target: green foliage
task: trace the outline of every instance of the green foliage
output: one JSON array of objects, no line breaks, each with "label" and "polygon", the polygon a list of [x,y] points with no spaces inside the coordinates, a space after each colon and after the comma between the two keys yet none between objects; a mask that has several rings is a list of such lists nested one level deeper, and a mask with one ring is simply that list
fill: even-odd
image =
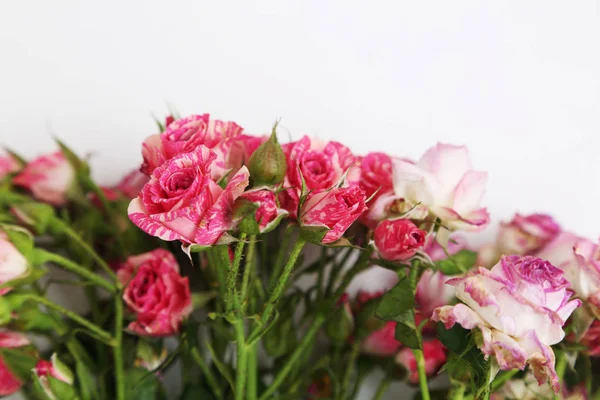
[{"label": "green foliage", "polygon": [[436,268],[445,275],[451,276],[461,274],[471,269],[475,264],[477,257],[477,253],[469,250],[462,250],[457,253],[444,260],[436,261],[435,264]]}]

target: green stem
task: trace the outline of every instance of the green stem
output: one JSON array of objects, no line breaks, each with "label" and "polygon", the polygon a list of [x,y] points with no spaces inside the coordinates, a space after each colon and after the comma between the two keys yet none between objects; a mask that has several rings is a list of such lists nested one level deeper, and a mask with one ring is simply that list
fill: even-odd
[{"label": "green stem", "polygon": [[391,380],[386,376],[381,381],[376,392],[373,397],[373,400],[381,400],[388,389],[390,384],[391,384]]},{"label": "green stem", "polygon": [[234,259],[228,274],[227,279],[227,289],[226,293],[225,304],[228,310],[230,310],[234,307],[234,303],[238,303],[237,291],[236,287],[238,274],[246,238],[247,234],[243,233],[240,236],[240,240],[237,244],[234,255]]},{"label": "green stem", "polygon": [[216,378],[212,372],[199,352],[198,348],[194,347],[191,351],[191,355],[193,359],[197,364],[200,368],[204,374],[207,382],[211,388],[214,395],[219,399],[223,399],[223,394],[221,389]]},{"label": "green stem", "polygon": [[248,383],[247,388],[248,400],[257,400],[257,383],[258,379],[257,372],[258,367],[257,362],[257,351],[256,344],[249,346],[248,353],[248,358],[247,362],[248,366]]},{"label": "green stem", "polygon": [[248,349],[245,342],[244,320],[238,317],[234,325],[236,334],[237,356],[235,391],[235,400],[244,400],[245,390],[247,378],[247,351]]},{"label": "green stem", "polygon": [[44,297],[34,295],[30,294],[25,295],[25,297],[32,300],[44,305],[49,308],[58,312],[62,314],[83,326],[103,340],[107,342],[111,342],[113,338],[111,334],[98,326],[90,322],[86,319],[71,311],[59,305],[48,300]]},{"label": "green stem", "polygon": [[500,374],[498,375],[496,379],[492,382],[491,387],[492,393],[500,388],[508,381],[518,373],[519,371],[518,369],[514,369],[509,371],[504,371]]},{"label": "green stem", "polygon": [[289,245],[289,241],[292,235],[288,225],[288,227],[284,233],[274,265],[272,272],[271,270],[272,275],[270,277],[268,284],[268,288],[275,286],[275,280],[279,276],[284,265],[284,259],[286,251]]},{"label": "green stem", "polygon": [[430,400],[429,388],[428,388],[426,371],[425,368],[425,361],[423,351],[419,349],[414,349],[412,350],[416,360],[418,375],[419,379],[419,383],[421,394],[421,400]]},{"label": "green stem", "polygon": [[259,400],[265,400],[273,398],[272,396],[285,380],[292,370],[296,361],[308,351],[313,339],[326,320],[326,316],[322,314],[318,314],[313,322],[313,323],[296,349],[292,354],[276,376],[273,381],[260,397]]},{"label": "green stem", "polygon": [[123,302],[120,295],[115,296],[115,328],[114,339],[115,345],[113,350],[114,362],[114,369],[116,384],[116,400],[125,400],[124,362],[123,364],[122,344],[123,322]]},{"label": "green stem", "polygon": [[66,235],[76,243],[93,258],[96,263],[111,277],[111,279],[118,282],[117,276],[107,263],[96,253],[97,252],[73,230],[65,224],[63,222],[62,230]]},{"label": "green stem", "polygon": [[356,340],[353,345],[349,360],[347,362],[346,368],[343,379],[341,389],[341,394],[343,400],[346,396],[354,368],[355,362],[359,354],[361,346],[361,342]]},{"label": "green stem", "polygon": [[[558,354],[556,362],[556,368],[555,368],[558,379],[559,382],[563,382],[563,378],[566,371],[567,363],[567,358],[564,352],[562,351],[558,353]],[[557,394],[556,396],[555,394],[554,399],[558,399],[560,398]]]},{"label": "green stem", "polygon": [[245,266],[240,293],[240,302],[242,305],[246,301],[246,297],[248,293],[248,289],[249,283],[254,261],[254,257],[256,244],[256,235],[251,235],[249,241],[247,252]]},{"label": "green stem", "polygon": [[65,269],[76,274],[85,279],[99,286],[112,293],[114,293],[118,290],[115,286],[99,275],[75,263],[68,259],[57,254],[45,251],[40,249],[41,250],[37,250],[42,256],[45,261],[52,262],[59,265]]},{"label": "green stem", "polygon": [[322,300],[324,296],[324,289],[323,287],[325,270],[326,262],[325,264],[327,253],[327,247],[323,247],[321,252],[321,256],[319,261],[319,265],[317,281],[317,296],[319,300]]}]

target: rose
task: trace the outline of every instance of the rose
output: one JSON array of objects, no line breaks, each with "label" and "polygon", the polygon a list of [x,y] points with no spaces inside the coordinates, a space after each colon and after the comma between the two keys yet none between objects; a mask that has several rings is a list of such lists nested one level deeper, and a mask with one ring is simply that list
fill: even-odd
[{"label": "rose", "polygon": [[367,154],[360,162],[360,178],[359,185],[365,192],[368,199],[374,194],[377,193],[377,196],[393,191],[392,170],[393,169],[392,160],[389,156],[384,153],[377,152]]},{"label": "rose", "polygon": [[116,188],[127,198],[132,199],[136,197],[145,185],[149,181],[149,177],[138,170],[133,170],[122,178],[122,180],[118,184]]},{"label": "rose", "polygon": [[536,255],[547,259],[563,271],[572,288],[579,298],[585,300],[596,317],[600,319],[600,246],[590,241],[567,232],[564,232],[559,235]]},{"label": "rose", "polygon": [[282,204],[295,218],[304,181],[305,187],[307,191],[331,188],[339,182],[347,171],[347,181],[350,185],[358,182],[360,170],[355,164],[357,159],[347,147],[337,142],[322,142],[305,136],[298,141],[282,145],[287,161],[287,170],[284,187],[292,188],[281,192],[281,196],[288,198],[282,200]]},{"label": "rose", "polygon": [[[16,392],[20,389],[24,382],[19,377],[18,378],[0,356],[0,396],[7,396]],[[29,340],[23,334],[4,330],[0,330],[0,348],[16,348],[26,346],[30,344]]]},{"label": "rose", "polygon": [[20,165],[18,161],[14,159],[11,155],[6,155],[0,154],[0,180],[1,180],[8,175],[12,173],[16,172],[20,169]]},{"label": "rose", "polygon": [[158,337],[174,335],[179,331],[181,323],[192,311],[192,303],[188,278],[179,275],[179,267],[175,258],[171,253],[163,249],[157,249],[147,253],[129,257],[122,268],[117,273],[121,284],[126,285],[123,295],[124,300],[132,312],[136,314],[136,321],[130,323],[128,329],[137,335]]},{"label": "rose", "polygon": [[472,170],[467,148],[439,143],[436,147],[430,148],[416,164],[403,160],[394,160],[394,190],[396,195],[404,199],[413,206],[420,204],[428,208],[431,213],[442,220],[442,224],[451,230],[479,231],[489,223],[489,215],[485,208],[479,208],[479,204],[484,193],[488,174]]},{"label": "rose", "polygon": [[75,170],[60,151],[52,154],[39,157],[28,163],[25,167],[13,180],[13,184],[27,188],[32,192],[35,198],[53,205],[62,206],[67,202],[68,192],[75,178]]},{"label": "rose", "polygon": [[[18,278],[26,274],[28,270],[28,261],[8,239],[6,235],[2,232],[0,232],[0,285]],[[10,291],[10,288],[0,288],[0,296]]]},{"label": "rose", "polygon": [[400,219],[394,220],[385,220],[378,224],[374,232],[374,244],[380,256],[384,259],[391,261],[404,261],[415,255],[417,251],[423,247],[425,243],[426,233],[409,220]]},{"label": "rose", "polygon": [[45,393],[48,398],[53,400],[57,399],[57,394],[53,393],[51,383],[49,382],[49,378],[56,379],[69,385],[73,385],[73,375],[66,365],[65,365],[58,359],[56,354],[53,354],[50,361],[44,360],[39,360],[33,370],[33,372]]},{"label": "rose", "polygon": [[600,320],[595,319],[581,340],[580,343],[588,348],[588,355],[596,357],[600,356]]},{"label": "rose", "polygon": [[248,183],[249,175],[246,167],[242,167],[232,178],[223,190],[211,176],[211,171],[217,156],[205,146],[200,146],[192,152],[179,155],[165,163],[154,171],[150,180],[143,188],[138,197],[130,203],[128,213],[132,222],[149,234],[168,241],[179,240],[184,243],[208,246],[215,244],[224,232],[233,228],[231,212],[234,202],[243,192]]},{"label": "rose", "polygon": [[380,297],[385,293],[381,291],[371,293],[363,291],[359,291],[356,296],[353,311],[356,316],[357,321],[363,321],[364,326],[360,327],[369,329],[368,333],[361,343],[361,351],[367,354],[386,357],[395,355],[401,346],[401,343],[395,339],[396,322],[392,321],[388,321],[381,325],[381,321],[377,320],[370,316],[366,321],[360,316],[367,303]]},{"label": "rose", "polygon": [[402,197],[397,196],[394,192],[385,192],[378,195],[368,203],[369,209],[361,217],[361,222],[365,224],[368,228],[374,229],[380,221],[388,219],[409,218],[415,220],[425,219],[428,215],[429,211],[426,207],[419,205],[413,205],[409,203]]},{"label": "rose", "polygon": [[357,186],[353,186],[348,188],[336,188],[329,190],[313,192],[307,198],[302,208],[300,215],[300,221],[302,226],[306,228],[311,228],[324,229],[327,231],[321,241],[323,244],[329,244],[339,240],[350,226],[367,208],[365,204],[366,199],[363,190]]},{"label": "rose", "polygon": [[245,192],[240,197],[240,198],[253,203],[258,206],[255,213],[255,218],[261,233],[269,231],[276,226],[277,222],[284,216],[287,215],[287,211],[279,208],[275,194],[271,190],[265,189],[258,189]]},{"label": "rose", "polygon": [[491,266],[495,264],[500,257],[505,254],[516,255],[533,255],[545,246],[557,236],[560,232],[560,227],[551,216],[543,214],[533,214],[524,216],[517,213],[509,223],[501,223],[495,244],[485,246],[480,250],[478,260],[478,265]]},{"label": "rose", "polygon": [[243,130],[238,124],[228,121],[210,120],[208,113],[201,115],[194,115],[171,122],[163,133],[150,136],[144,141],[142,153],[144,160],[141,171],[149,175],[164,162],[182,154],[194,151],[198,146],[203,145],[213,150],[218,156],[212,171],[213,178],[217,180],[226,175],[228,167],[227,156],[234,140]]},{"label": "rose", "polygon": [[234,166],[234,168],[238,169],[243,165],[247,165],[252,155],[259,147],[262,144],[270,137],[266,135],[260,136],[241,134],[232,140],[228,158],[229,164]]},{"label": "rose", "polygon": [[[425,363],[425,369],[427,376],[432,376],[436,374],[445,363],[447,358],[444,346],[442,344],[439,340],[434,339],[423,342],[423,352]],[[416,358],[415,358],[412,350],[405,347],[399,351],[395,358],[395,362],[403,366],[409,373],[408,379],[411,383],[415,384],[419,382]]]},{"label": "rose", "polygon": [[490,270],[480,267],[470,272],[464,277],[452,279],[447,282],[455,288],[456,296],[466,304],[436,308],[431,320],[443,322],[448,329],[458,322],[465,329],[479,328],[482,339],[480,348],[486,356],[494,355],[501,370],[509,370],[515,368],[523,369],[528,362],[540,384],[549,380],[557,393],[560,387],[554,366],[555,356],[550,346],[560,342],[564,337],[563,325],[573,311],[582,303],[578,300],[569,300],[572,294],[567,288],[569,284],[560,270],[548,262],[532,256],[504,256],[497,265]]}]

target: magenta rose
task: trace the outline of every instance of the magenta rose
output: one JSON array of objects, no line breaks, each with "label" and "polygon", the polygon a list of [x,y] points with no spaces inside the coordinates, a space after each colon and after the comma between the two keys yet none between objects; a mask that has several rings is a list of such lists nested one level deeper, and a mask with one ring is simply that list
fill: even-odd
[{"label": "magenta rose", "polygon": [[392,159],[384,153],[376,152],[367,154],[360,162],[360,178],[359,185],[365,192],[368,199],[377,192],[377,196],[393,191],[393,181],[392,176],[393,170]]},{"label": "magenta rose", "polygon": [[117,274],[120,281],[125,287],[123,298],[132,312],[136,314],[136,320],[128,325],[128,329],[137,335],[158,337],[174,335],[179,331],[181,323],[192,311],[191,295],[188,278],[180,276],[177,261],[171,253],[163,249],[157,249],[147,253],[129,257]]},{"label": "magenta rose", "polygon": [[[0,396],[8,396],[18,391],[22,386],[25,383],[11,371],[0,356]],[[23,347],[29,345],[30,343],[26,336],[20,333],[3,330],[0,330],[0,348],[14,348]]]},{"label": "magenta rose", "polygon": [[[439,340],[435,339],[423,342],[423,353],[425,361],[425,370],[428,377],[433,377],[446,362],[447,358],[445,348]],[[416,358],[415,358],[412,350],[408,348],[402,348],[398,353],[395,358],[396,363],[403,366],[409,373],[408,378],[411,383],[415,384],[419,382]]]},{"label": "magenta rose", "polygon": [[52,154],[39,157],[28,163],[24,169],[13,179],[13,184],[24,187],[31,191],[34,197],[44,202],[58,206],[62,206],[67,202],[68,192],[75,179],[75,172],[73,168],[61,152],[57,152]]},{"label": "magenta rose", "polygon": [[282,200],[282,205],[289,211],[291,216],[296,216],[303,179],[307,190],[318,190],[331,188],[339,182],[344,174],[348,171],[347,184],[356,184],[359,178],[360,170],[355,164],[358,160],[347,147],[337,142],[322,142],[305,136],[298,141],[282,145],[287,161],[287,171],[284,186],[292,189],[282,191],[280,195],[288,198]]},{"label": "magenta rose", "polygon": [[0,154],[0,181],[6,176],[12,173],[19,171],[20,165],[12,156]]},{"label": "magenta rose", "polygon": [[342,237],[345,232],[358,218],[367,208],[365,204],[366,199],[363,190],[356,186],[352,186],[347,188],[339,188],[311,193],[307,198],[300,213],[300,221],[302,226],[307,227],[326,228],[327,232],[323,238],[322,243],[327,244],[335,242]]},{"label": "magenta rose", "polygon": [[240,198],[250,202],[255,203],[258,207],[255,214],[258,225],[261,232],[267,232],[271,230],[283,216],[287,215],[287,211],[279,208],[275,194],[271,190],[265,189],[258,189],[245,192],[240,197]]},{"label": "magenta rose", "polygon": [[394,220],[385,220],[378,224],[374,232],[374,244],[380,256],[384,259],[391,261],[404,261],[415,255],[417,251],[424,246],[426,237],[426,232],[416,227],[416,225],[409,220],[403,219],[398,219]]},{"label": "magenta rose", "polygon": [[456,296],[465,303],[437,308],[431,320],[443,322],[448,329],[458,322],[465,329],[479,329],[483,340],[480,348],[487,357],[491,355],[495,357],[500,369],[509,370],[514,368],[523,369],[529,364],[540,384],[549,380],[556,393],[560,388],[559,381],[555,369],[555,357],[551,346],[561,341],[565,335],[562,327],[573,311],[582,303],[578,300],[570,300],[572,292],[567,289],[569,285],[562,272],[547,261],[531,256],[505,256],[490,270],[480,267],[470,272],[464,277],[452,279],[447,282],[455,288]]},{"label": "magenta rose", "polygon": [[168,241],[178,240],[184,243],[208,246],[215,244],[223,233],[233,228],[231,211],[235,200],[241,195],[248,184],[249,174],[246,167],[242,167],[231,179],[223,190],[210,175],[216,159],[214,152],[204,146],[200,146],[192,152],[179,155],[165,163],[154,171],[150,180],[135,199],[129,205],[128,213],[132,222],[149,234]]}]

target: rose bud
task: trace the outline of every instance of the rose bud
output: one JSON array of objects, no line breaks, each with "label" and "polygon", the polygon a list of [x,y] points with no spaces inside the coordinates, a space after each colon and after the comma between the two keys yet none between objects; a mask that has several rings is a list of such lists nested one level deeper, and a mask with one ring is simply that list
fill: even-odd
[{"label": "rose bud", "polygon": [[129,217],[133,223],[147,233],[167,241],[178,240],[186,244],[195,244],[203,246],[213,246],[225,232],[233,228],[234,224],[231,213],[234,202],[243,192],[248,183],[248,170],[244,166],[235,174],[223,190],[210,174],[216,160],[216,154],[203,145],[192,152],[179,155],[162,165],[154,171],[150,180],[142,189],[138,197],[131,201],[128,210]]},{"label": "rose bud", "polygon": [[320,241],[324,244],[329,244],[339,240],[350,226],[367,208],[365,204],[366,199],[363,190],[356,186],[345,188],[336,188],[324,191],[316,192],[309,194],[303,205],[300,215],[300,220],[302,228],[311,228],[324,229],[327,231]]},{"label": "rose bud", "polygon": [[254,228],[258,228],[258,232],[247,232],[254,234],[268,232],[275,228],[283,216],[287,215],[287,211],[279,208],[275,194],[271,190],[265,189],[258,190],[251,190],[244,193],[239,198],[256,205],[257,207],[254,215],[256,224]]},{"label": "rose bud", "polygon": [[[24,383],[9,367],[0,355],[0,396],[8,396],[18,391]],[[30,343],[26,336],[20,333],[3,330],[0,330],[0,349],[8,348],[7,349],[22,347],[30,344]]]},{"label": "rose bud", "polygon": [[[25,257],[12,243],[4,233],[0,231],[0,285],[25,275],[29,269],[29,263]],[[11,290],[11,288],[0,288],[0,296],[5,294]]]},{"label": "rose bud", "polygon": [[24,187],[31,191],[35,198],[56,206],[62,206],[67,202],[69,189],[71,188],[75,178],[75,170],[60,151],[49,155],[39,157],[28,163],[23,170],[13,180],[13,184]]},{"label": "rose bud", "polygon": [[72,373],[69,368],[58,359],[56,354],[53,354],[50,361],[44,360],[39,360],[33,370],[33,372],[40,386],[47,397],[53,400],[66,398],[66,393],[56,393],[49,379],[56,379],[69,385],[69,387],[60,387],[60,390],[72,392],[72,387],[74,378]]},{"label": "rose bud", "polygon": [[[434,376],[446,362],[447,358],[444,346],[442,344],[439,340],[435,339],[423,342],[423,352],[425,363],[425,370],[428,377]],[[413,385],[419,382],[417,363],[412,350],[405,347],[396,355],[395,359],[396,363],[402,365],[409,373],[408,379]]]},{"label": "rose bud", "polygon": [[171,253],[163,249],[157,249],[147,253],[129,257],[117,274],[120,281],[125,287],[123,298],[131,311],[136,314],[136,321],[130,323],[128,328],[132,333],[144,336],[160,337],[173,335],[179,332],[181,323],[192,311],[192,302],[188,278],[179,275],[179,267],[175,258]]},{"label": "rose bud", "polygon": [[482,340],[480,348],[486,357],[494,356],[501,370],[524,369],[528,363],[540,384],[549,381],[556,393],[560,388],[558,377],[554,368],[555,357],[551,346],[560,342],[565,336],[563,326],[573,311],[582,304],[580,300],[570,300],[573,293],[566,289],[570,284],[565,278],[562,271],[546,261],[532,256],[504,256],[491,270],[481,267],[473,270],[464,277],[452,279],[447,282],[455,288],[456,296],[465,303],[437,308],[433,313],[432,320],[443,322],[447,329],[458,323],[465,329],[478,329]]},{"label": "rose bud", "polygon": [[13,157],[8,154],[6,155],[0,154],[0,181],[2,181],[4,177],[8,176],[8,175],[19,171],[21,167],[20,163]]},{"label": "rose bud", "polygon": [[359,185],[365,192],[366,197],[369,198],[377,192],[377,197],[385,193],[393,192],[392,171],[392,159],[385,153],[376,152],[367,154],[360,162],[360,167],[361,171]]},{"label": "rose bud", "polygon": [[253,185],[258,186],[266,185],[267,186],[277,185],[282,182],[286,174],[287,166],[286,158],[281,146],[278,142],[276,134],[276,126],[275,126],[269,139],[260,145],[251,156],[249,160],[248,166]]},{"label": "rose bud", "polygon": [[140,340],[137,345],[136,357],[135,362],[135,366],[143,368],[149,371],[155,371],[166,359],[168,355],[167,349],[163,346],[160,351],[154,346],[145,340]]},{"label": "rose bud", "polygon": [[425,243],[426,233],[409,220],[400,219],[394,220],[386,220],[379,223],[375,229],[374,234],[374,244],[380,256],[384,259],[391,261],[404,261],[415,255],[417,251],[423,247]]},{"label": "rose bud", "polygon": [[473,170],[471,164],[467,148],[463,146],[455,146],[444,144],[439,144],[434,147],[430,148],[416,164],[405,160],[394,160],[394,191],[397,196],[404,199],[412,206],[419,204],[427,207],[432,214],[441,219],[443,226],[451,230],[481,231],[489,222],[489,215],[485,208],[480,208],[479,204],[485,191],[487,179],[487,173]]}]

